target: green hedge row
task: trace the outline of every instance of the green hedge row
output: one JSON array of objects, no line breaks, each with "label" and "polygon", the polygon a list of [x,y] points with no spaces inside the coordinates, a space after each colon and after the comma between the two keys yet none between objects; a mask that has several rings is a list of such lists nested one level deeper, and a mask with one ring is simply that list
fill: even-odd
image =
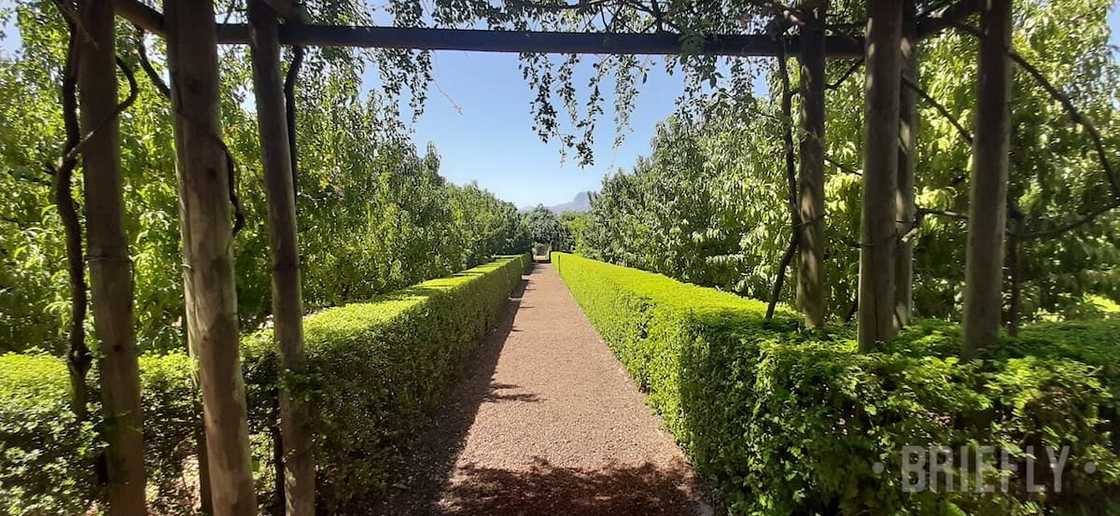
[{"label": "green hedge row", "polygon": [[[529,255],[504,257],[488,264],[379,297],[370,301],[325,310],[304,318],[308,373],[297,378],[289,375],[282,379],[313,402],[316,410],[315,439],[319,501],[325,512],[360,512],[363,502],[383,491],[399,461],[403,445],[427,423],[477,344],[500,320],[507,299],[530,264]],[[65,364],[59,358],[43,354],[8,354],[0,356],[0,512],[16,514],[72,514],[84,512],[96,497],[94,475],[90,467],[101,446],[97,422],[76,425],[68,404],[68,378]],[[145,444],[154,513],[186,512],[193,493],[181,480],[201,424],[199,398],[192,381],[194,363],[184,354],[140,357],[145,423]],[[270,504],[272,483],[272,437],[276,422],[276,387],[281,380],[269,330],[242,339],[242,364],[248,391],[249,419],[262,504]],[[96,370],[90,381],[96,399]]]},{"label": "green hedge row", "polygon": [[[984,359],[962,364],[955,358],[960,330],[948,323],[922,322],[910,327],[883,352],[859,355],[849,327],[826,334],[801,330],[795,314],[779,311],[773,322],[764,322],[765,304],[644,272],[556,252],[551,259],[588,317],[636,380],[723,504],[734,514],[1120,514],[1120,444],[1117,440],[1118,359],[1120,350],[1120,325],[1116,321],[1046,324],[1024,328],[1020,339],[1006,339]],[[946,446],[960,465],[961,455],[973,458],[972,465],[950,469],[956,491],[948,491],[944,476],[937,479],[938,490],[903,491],[918,475],[903,478],[903,446]],[[995,487],[993,494],[961,489],[963,478],[976,487],[975,453],[981,445],[995,447],[984,451],[989,464],[1006,451],[1008,464],[1019,468],[1003,489],[994,470],[985,472],[985,483]],[[1055,492],[1044,448],[1067,446],[1072,448],[1061,479],[1061,492]],[[1032,449],[1038,460],[1034,483],[1051,486],[1041,493],[1027,490],[1025,469]]]}]

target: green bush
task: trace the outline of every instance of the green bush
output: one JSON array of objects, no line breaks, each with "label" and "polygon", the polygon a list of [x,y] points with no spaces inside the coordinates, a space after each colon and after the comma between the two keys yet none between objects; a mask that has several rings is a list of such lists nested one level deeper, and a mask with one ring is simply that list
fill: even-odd
[{"label": "green bush", "polygon": [[[765,303],[670,280],[663,276],[555,252],[553,262],[586,314],[638,383],[649,393],[649,399],[729,511],[739,514],[1026,514],[1039,513],[1096,514],[1119,509],[1120,466],[1114,434],[1118,380],[1116,369],[1120,324],[1107,321],[1025,327],[1019,339],[1005,339],[982,359],[964,364],[956,360],[959,330],[947,323],[922,322],[907,330],[882,353],[858,354],[849,328],[829,334],[801,330],[794,314],[780,310],[774,322],[764,322]],[[1006,451],[1019,472],[1002,492],[903,492],[903,446],[994,447]],[[1039,484],[1048,479],[1044,447],[1072,446],[1059,492],[1028,493],[1022,476],[1031,446],[1040,460]],[[956,485],[976,474],[960,467],[952,473]],[[1098,468],[1091,474],[1084,472],[1090,462]],[[990,473],[987,483],[999,486]]]},{"label": "green bush", "polygon": [[[498,324],[507,299],[531,261],[527,255],[503,257],[485,265],[375,298],[369,302],[328,309],[304,318],[308,371],[304,376],[282,375],[297,393],[310,399],[316,408],[315,439],[319,504],[327,512],[361,512],[363,502],[380,494],[400,461],[402,446],[424,426],[482,337]],[[0,514],[77,514],[86,511],[97,494],[93,463],[104,445],[98,437],[98,420],[77,425],[69,406],[69,381],[65,361],[49,354],[0,354]],[[183,482],[184,468],[196,451],[201,422],[199,397],[193,383],[194,361],[183,353],[145,355],[139,358],[151,511],[161,514],[189,511],[190,486]],[[270,504],[272,431],[276,424],[275,397],[280,376],[269,330],[242,339],[242,364],[248,392],[249,419],[262,503]],[[91,399],[98,399],[96,369],[90,376]]]},{"label": "green bush", "polygon": [[96,483],[91,466],[100,446],[91,422],[77,423],[69,405],[69,381],[66,365],[59,358],[44,354],[21,355],[10,353],[0,356],[0,512],[8,514],[79,514],[85,507],[84,501]]},{"label": "green bush", "polygon": [[[369,303],[353,304],[320,312],[305,319],[305,339],[309,373],[301,377],[286,377],[297,393],[310,399],[317,412],[314,451],[317,463],[318,503],[329,512],[361,512],[365,501],[383,491],[400,459],[401,446],[428,423],[428,416],[443,399],[481,338],[498,324],[510,292],[516,287],[529,259],[526,255],[504,258],[449,277],[437,279],[377,298]],[[260,433],[275,421],[272,409],[278,369],[270,332],[261,332],[245,340],[243,357],[252,415],[251,425]]]}]

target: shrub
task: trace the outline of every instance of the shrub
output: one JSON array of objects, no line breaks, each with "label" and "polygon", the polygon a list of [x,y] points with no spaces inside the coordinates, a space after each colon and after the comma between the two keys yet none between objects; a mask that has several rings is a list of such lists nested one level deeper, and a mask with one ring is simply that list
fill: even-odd
[{"label": "shrub", "polygon": [[[1116,361],[1120,325],[1110,322],[1040,325],[1023,329],[1021,339],[1004,339],[981,360],[963,364],[956,360],[959,330],[948,323],[920,322],[879,353],[859,354],[849,328],[823,334],[800,329],[795,314],[780,310],[772,323],[764,322],[765,303],[670,280],[663,276],[555,252],[553,260],[583,310],[638,383],[649,393],[649,400],[730,512],[742,514],[948,514],[1100,513],[1117,507],[1114,493],[1120,488],[1119,448],[1109,430],[1115,427]],[[1006,452],[1019,469],[1004,492],[903,492],[902,446],[946,446],[953,450],[991,445]],[[1025,462],[1033,446],[1039,462],[1038,483],[1049,479],[1043,446],[1056,447],[1073,447],[1062,480],[1062,492],[1029,493],[1024,483]],[[956,485],[976,474],[962,467],[952,474]],[[1098,468],[1092,475],[1084,472],[1089,462]]]},{"label": "shrub", "polygon": [[[359,304],[353,304],[320,312],[304,319],[308,374],[298,378],[289,375],[286,379],[298,394],[309,398],[316,410],[314,450],[317,463],[318,503],[328,512],[361,512],[363,502],[383,491],[400,459],[401,446],[428,423],[428,417],[458,377],[468,357],[484,335],[496,326],[511,290],[517,285],[529,259],[525,255],[504,258],[449,277],[433,280]],[[245,340],[243,356],[254,428],[260,433],[275,422],[273,398],[278,375],[270,332],[261,332]]]},{"label": "shrub", "polygon": [[9,354],[0,355],[0,512],[11,514],[78,514],[84,510],[86,497],[91,493],[95,482],[92,465],[100,446],[91,422],[77,423],[69,404],[69,379],[66,365],[61,359],[45,354]]},{"label": "shrub", "polygon": [[[9,354],[0,357],[0,514],[83,514],[97,496],[97,459],[105,444],[100,437],[98,374],[96,364],[89,377],[90,420],[79,424],[71,411],[69,376],[64,359],[46,354]],[[196,454],[201,427],[200,401],[192,379],[194,364],[186,354],[175,353],[161,356],[146,354],[139,358],[143,410],[145,421],[144,442],[151,510],[159,514],[189,513],[196,493],[184,481],[186,459]]]},{"label": "shrub", "polygon": [[[300,376],[279,374],[270,331],[259,332],[242,339],[242,364],[247,386],[249,418],[255,457],[266,467],[271,459],[272,431],[276,424],[275,396],[281,376],[301,396],[309,397],[316,409],[314,446],[318,468],[318,501],[325,512],[361,512],[361,502],[382,492],[409,438],[426,425],[433,408],[443,399],[475,345],[499,320],[507,298],[530,262],[528,256],[509,256],[446,278],[433,280],[361,303],[328,309],[304,318],[308,373]],[[78,514],[87,511],[96,495],[93,463],[104,445],[97,433],[98,420],[77,425],[69,406],[69,378],[64,360],[48,354],[0,354],[0,514]],[[183,482],[185,461],[197,451],[197,433],[201,427],[199,397],[193,383],[194,361],[183,353],[141,356],[140,365],[148,481],[154,493],[150,508],[156,513],[189,512],[190,486]],[[271,468],[258,467],[258,488],[268,490]],[[90,376],[91,399],[98,399],[96,369]],[[262,493],[261,502],[268,503],[268,493]]]}]

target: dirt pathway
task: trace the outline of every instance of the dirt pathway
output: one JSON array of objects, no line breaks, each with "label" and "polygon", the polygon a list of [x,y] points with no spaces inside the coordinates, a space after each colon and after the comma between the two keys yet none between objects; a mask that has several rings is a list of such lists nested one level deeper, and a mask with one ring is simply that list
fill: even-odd
[{"label": "dirt pathway", "polygon": [[711,510],[701,502],[694,475],[674,441],[643,402],[643,396],[591,326],[551,264],[538,264],[514,296],[505,323],[491,335],[430,432],[421,439],[410,468],[380,512],[395,514],[584,515],[710,514]]}]

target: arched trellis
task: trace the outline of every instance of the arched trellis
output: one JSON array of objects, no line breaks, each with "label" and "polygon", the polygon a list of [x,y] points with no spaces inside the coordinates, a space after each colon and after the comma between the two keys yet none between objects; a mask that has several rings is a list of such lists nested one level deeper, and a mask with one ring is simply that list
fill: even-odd
[{"label": "arched trellis", "polygon": [[[113,14],[166,39],[175,130],[188,336],[198,360],[214,514],[252,514],[256,509],[250,467],[244,386],[240,371],[232,247],[230,158],[219,136],[217,45],[249,44],[268,208],[275,330],[283,368],[298,373],[303,367],[302,317],[291,139],[280,61],[280,45],[579,54],[681,54],[687,47],[674,33],[583,33],[331,26],[303,24],[293,0],[249,0],[248,24],[217,24],[211,1],[165,0],[162,13],[134,0],[91,0],[83,2],[79,20],[86,37],[79,74],[82,132],[98,139],[83,149],[88,195],[90,248],[95,322],[110,354],[102,373],[113,381],[110,396],[122,402],[105,410],[124,427],[122,440],[110,442],[110,510],[116,514],[143,511],[143,465],[139,451],[140,424],[134,338],[130,331],[132,288],[120,214],[123,206],[115,106],[117,87],[113,65]],[[829,58],[861,58],[867,64],[859,323],[861,348],[869,349],[891,336],[909,312],[909,279],[896,277],[910,274],[908,251],[898,252],[898,236],[913,225],[913,165],[910,155],[915,101],[902,76],[913,82],[914,71],[908,62],[911,46],[978,11],[978,0],[961,0],[935,12],[917,16],[910,1],[870,0],[866,39],[830,34],[825,29],[826,0],[805,0],[805,9],[779,14],[780,26],[799,26],[799,35],[751,34],[707,35],[697,52],[712,56],[799,58],[801,65],[801,167],[792,168],[792,137],[788,141],[792,232],[787,264],[799,249],[798,299],[810,326],[820,326],[824,317],[823,236],[825,92],[824,62]],[[1010,0],[992,0],[984,11],[973,189],[970,206],[969,275],[978,261],[977,275],[998,278],[1002,246],[1007,178]],[[314,514],[314,479],[306,407],[280,390],[286,507],[288,514]],[[965,332],[989,333],[998,329],[999,281],[988,285],[966,296]]]}]

